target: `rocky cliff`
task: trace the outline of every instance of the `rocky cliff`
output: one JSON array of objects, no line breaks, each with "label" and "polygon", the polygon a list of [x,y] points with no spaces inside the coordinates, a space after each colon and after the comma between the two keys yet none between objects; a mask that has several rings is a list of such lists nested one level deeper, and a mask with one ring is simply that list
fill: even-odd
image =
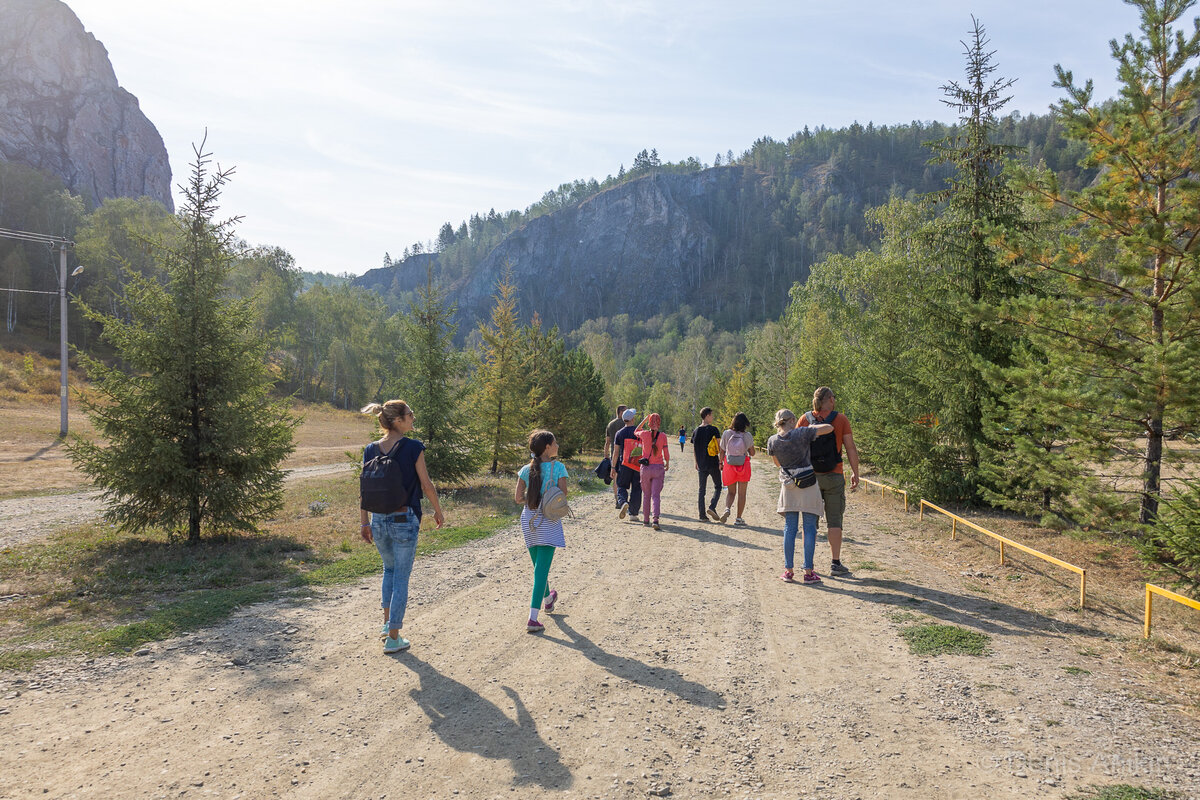
[{"label": "rocky cliff", "polygon": [[95,203],[112,196],[149,196],[172,210],[170,165],[162,137],[140,109],[136,97],[120,87],[104,46],[86,31],[72,10],[58,0],[0,0],[0,159],[26,164],[61,177],[68,188]]},{"label": "rocky cliff", "polygon": [[[764,212],[765,193],[758,173],[743,167],[721,167],[690,174],[651,174],[599,193],[583,202],[534,219],[509,234],[464,276],[449,283],[451,301],[457,303],[459,323],[467,326],[489,315],[497,281],[510,268],[518,290],[522,318],[528,319],[535,311],[545,323],[571,331],[588,319],[625,314],[642,318],[669,313],[686,304],[697,313],[717,318],[730,306],[738,306],[738,317],[777,314],[787,300],[787,287],[803,276],[797,262],[780,260],[777,265],[777,282],[757,280],[746,272],[742,260],[747,241],[771,216]],[[439,276],[437,257],[424,254],[393,267],[372,270],[354,282],[393,298],[424,282],[430,264]]]}]

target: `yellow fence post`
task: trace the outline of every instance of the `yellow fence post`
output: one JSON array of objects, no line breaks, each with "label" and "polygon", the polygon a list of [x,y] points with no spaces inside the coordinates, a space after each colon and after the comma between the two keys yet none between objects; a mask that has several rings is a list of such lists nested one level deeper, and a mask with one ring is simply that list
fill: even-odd
[{"label": "yellow fence post", "polygon": [[1158,594],[1193,609],[1200,610],[1200,601],[1176,593],[1158,586],[1147,583],[1146,589],[1144,633],[1144,638],[1150,638],[1152,611],[1153,607],[1152,594]]},{"label": "yellow fence post", "polygon": [[999,543],[999,548],[1000,564],[1001,566],[1005,565],[1004,541],[1002,539]]},{"label": "yellow fence post", "polygon": [[1145,591],[1144,631],[1144,639],[1150,638],[1153,601],[1153,596],[1149,584],[1146,584]]},{"label": "yellow fence post", "polygon": [[1080,608],[1082,611],[1085,607],[1086,591],[1086,567],[1080,572]]}]

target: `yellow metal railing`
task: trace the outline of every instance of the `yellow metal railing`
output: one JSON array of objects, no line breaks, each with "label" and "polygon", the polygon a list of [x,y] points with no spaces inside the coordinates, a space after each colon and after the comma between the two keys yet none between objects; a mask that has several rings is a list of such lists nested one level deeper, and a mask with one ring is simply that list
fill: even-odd
[{"label": "yellow metal railing", "polygon": [[923,519],[925,506],[951,518],[952,522],[951,539],[956,539],[957,527],[959,523],[999,541],[1000,564],[1005,565],[1005,545],[1009,546],[1063,568],[1076,573],[1080,576],[1080,609],[1085,608],[1086,592],[1086,569],[1082,568],[1036,550],[988,530],[957,515],[922,499],[920,503],[920,519]]},{"label": "yellow metal railing", "polygon": [[1150,638],[1153,604],[1153,595],[1157,594],[1200,611],[1200,601],[1195,600],[1152,584],[1146,583],[1145,588],[1144,638]]},{"label": "yellow metal railing", "polygon": [[881,499],[885,498],[887,490],[893,492],[902,496],[904,501],[904,508],[907,513],[909,509],[908,491],[865,478],[859,478],[862,482],[867,483],[880,488],[881,494]]}]

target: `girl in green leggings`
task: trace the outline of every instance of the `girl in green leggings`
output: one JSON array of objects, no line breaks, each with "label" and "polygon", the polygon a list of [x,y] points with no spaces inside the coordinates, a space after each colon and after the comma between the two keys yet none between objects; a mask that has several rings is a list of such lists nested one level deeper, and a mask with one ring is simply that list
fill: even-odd
[{"label": "girl in green leggings", "polygon": [[543,495],[554,484],[565,494],[567,490],[568,473],[564,465],[556,460],[559,448],[554,436],[550,431],[539,430],[532,433],[529,440],[530,462],[520,469],[514,493],[514,500],[523,505],[521,516],[521,527],[525,544],[529,551],[534,567],[534,582],[526,631],[532,633],[544,631],[544,625],[538,621],[539,609],[543,607],[547,613],[553,612],[558,597],[558,592],[549,588],[549,573],[555,548],[565,547],[565,538],[561,520],[549,520],[536,513]]}]

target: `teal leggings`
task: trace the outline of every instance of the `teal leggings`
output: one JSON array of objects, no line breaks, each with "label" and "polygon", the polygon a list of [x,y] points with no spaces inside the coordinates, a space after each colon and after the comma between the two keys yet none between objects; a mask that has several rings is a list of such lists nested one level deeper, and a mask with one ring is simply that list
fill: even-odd
[{"label": "teal leggings", "polygon": [[540,607],[543,599],[549,594],[548,577],[555,550],[554,546],[541,545],[528,548],[535,569],[533,590],[531,598],[531,609],[536,609]]}]

